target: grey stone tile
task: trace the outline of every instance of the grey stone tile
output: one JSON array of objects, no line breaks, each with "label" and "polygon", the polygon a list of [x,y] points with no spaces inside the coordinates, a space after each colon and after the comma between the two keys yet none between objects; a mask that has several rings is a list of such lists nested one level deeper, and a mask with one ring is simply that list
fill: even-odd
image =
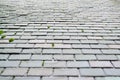
[{"label": "grey stone tile", "polygon": [[52,75],[52,69],[46,68],[30,68],[29,73],[28,71],[28,76],[48,76]]},{"label": "grey stone tile", "polygon": [[22,61],[20,65],[20,67],[23,67],[21,68],[26,67],[42,67],[42,62],[40,61]]},{"label": "grey stone tile", "polygon": [[80,69],[80,72],[81,76],[87,77],[92,76],[90,77],[95,76],[105,76],[105,74],[103,70],[101,69]]},{"label": "grey stone tile", "polygon": [[32,55],[31,60],[52,60],[52,55]]},{"label": "grey stone tile", "polygon": [[45,43],[45,40],[29,40],[28,43]]},{"label": "grey stone tile", "polygon": [[103,54],[119,54],[120,52],[120,51],[116,49],[117,50],[113,49],[102,49],[101,52],[102,50]]},{"label": "grey stone tile", "polygon": [[56,36],[52,39],[57,40],[69,40],[70,38],[70,36]]},{"label": "grey stone tile", "polygon": [[7,76],[22,76],[26,75],[28,69],[26,68],[6,68],[2,74],[0,75]]},{"label": "grey stone tile", "polygon": [[6,60],[8,58],[9,54],[0,54],[0,60]]},{"label": "grey stone tile", "polygon": [[61,54],[62,53],[62,49],[43,49],[43,54],[46,54],[44,53],[49,54]]},{"label": "grey stone tile", "polygon": [[74,60],[74,59],[73,55],[55,55],[53,56],[54,60]]},{"label": "grey stone tile", "polygon": [[28,40],[14,40],[13,44],[14,43],[19,44],[24,44],[28,42]]},{"label": "grey stone tile", "polygon": [[97,60],[95,55],[75,55],[75,59],[78,60]]},{"label": "grey stone tile", "polygon": [[36,36],[30,36],[26,35],[28,36],[22,36],[21,39],[25,40],[32,39],[36,39],[38,37]]},{"label": "grey stone tile", "polygon": [[22,50],[23,49],[3,49],[3,53],[20,53]]},{"label": "grey stone tile", "polygon": [[112,61],[113,66],[119,68],[120,66],[120,61]]},{"label": "grey stone tile", "polygon": [[66,67],[66,62],[64,61],[45,61],[44,67],[49,67],[49,68],[54,67],[57,68],[55,67],[59,68]]},{"label": "grey stone tile", "polygon": [[23,49],[22,53],[30,53],[37,54],[41,54],[42,49]]},{"label": "grey stone tile", "polygon": [[50,44],[37,44],[36,43],[35,48],[52,48],[52,45]]},{"label": "grey stone tile", "polygon": [[84,44],[72,44],[72,47],[75,48],[84,48],[82,49],[86,48],[90,48],[90,45]]},{"label": "grey stone tile", "polygon": [[99,77],[95,78],[95,80],[119,80],[120,78],[120,77]]},{"label": "grey stone tile", "polygon": [[32,55],[21,55],[17,54],[19,55],[10,55],[9,60],[29,60],[31,56]]},{"label": "grey stone tile", "polygon": [[63,40],[63,43],[66,44],[77,44],[81,42],[78,40]]},{"label": "grey stone tile", "polygon": [[63,49],[63,54],[81,54],[81,50],[79,49]]},{"label": "grey stone tile", "polygon": [[0,44],[0,48],[14,48],[16,45],[17,44]]},{"label": "grey stone tile", "polygon": [[92,77],[69,77],[69,80],[94,80],[94,78]]},{"label": "grey stone tile", "polygon": [[116,56],[114,55],[96,55],[97,59],[100,60],[118,60]]},{"label": "grey stone tile", "polygon": [[120,48],[120,45],[109,45],[108,44],[109,48],[118,49]]},{"label": "grey stone tile", "polygon": [[73,47],[69,44],[55,44],[54,48],[61,48],[68,49],[66,48],[71,48]]},{"label": "grey stone tile", "polygon": [[92,45],[94,44],[90,45],[92,49],[93,48],[100,49],[101,48],[105,49],[106,48],[110,48],[106,45]]},{"label": "grey stone tile", "polygon": [[59,44],[60,43],[61,45],[62,41],[63,40],[47,40],[47,43],[52,43]]},{"label": "grey stone tile", "polygon": [[82,49],[83,54],[102,54],[102,52],[98,49]]},{"label": "grey stone tile", "polygon": [[70,61],[68,62],[67,63],[67,67],[76,68],[76,67],[81,68],[81,67],[86,68],[84,67],[89,67],[89,63],[86,61],[81,61],[73,62],[75,61]]},{"label": "grey stone tile", "polygon": [[100,67],[98,68],[107,67],[113,67],[111,63],[109,62],[111,61],[89,61],[91,67]]},{"label": "grey stone tile", "polygon": [[120,76],[120,69],[104,69],[106,75],[109,76]]},{"label": "grey stone tile", "polygon": [[34,46],[34,44],[18,44],[17,43],[16,48],[33,48]]},{"label": "grey stone tile", "polygon": [[120,60],[120,55],[116,55],[119,60]]},{"label": "grey stone tile", "polygon": [[67,77],[43,77],[42,80],[68,80]]},{"label": "grey stone tile", "polygon": [[20,63],[20,61],[0,61],[0,67],[18,67]]},{"label": "grey stone tile", "polygon": [[96,40],[81,40],[81,43],[94,43],[94,44],[99,42]]},{"label": "grey stone tile", "polygon": [[79,76],[79,71],[76,69],[54,69],[54,74],[52,75],[57,76]]},{"label": "grey stone tile", "polygon": [[0,77],[0,80],[12,80],[12,77]]},{"label": "grey stone tile", "polygon": [[40,77],[15,77],[15,79],[13,80],[40,80]]}]

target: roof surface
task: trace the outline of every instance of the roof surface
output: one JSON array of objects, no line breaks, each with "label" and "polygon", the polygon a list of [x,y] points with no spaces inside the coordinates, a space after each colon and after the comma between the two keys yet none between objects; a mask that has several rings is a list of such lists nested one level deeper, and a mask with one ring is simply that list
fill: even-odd
[{"label": "roof surface", "polygon": [[[0,27],[5,33],[3,34],[8,35],[4,39],[0,39],[0,80],[120,80],[120,2],[116,0],[0,0]],[[15,40],[9,43],[9,38],[14,38]]]}]

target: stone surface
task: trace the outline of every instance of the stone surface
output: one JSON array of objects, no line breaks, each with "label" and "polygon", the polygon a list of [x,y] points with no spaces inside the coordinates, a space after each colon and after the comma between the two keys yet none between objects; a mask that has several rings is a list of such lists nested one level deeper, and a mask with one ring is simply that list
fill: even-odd
[{"label": "stone surface", "polygon": [[12,77],[0,77],[0,80],[12,80]]},{"label": "stone surface", "polygon": [[20,65],[20,67],[41,67],[42,66],[42,62],[40,61],[22,61]]},{"label": "stone surface", "polygon": [[115,76],[119,76],[120,72],[120,69],[104,69],[104,70],[106,74],[106,75],[113,76],[111,75]]},{"label": "stone surface", "polygon": [[0,67],[18,67],[20,63],[20,61],[0,61]]},{"label": "stone surface", "polygon": [[0,75],[9,76],[23,76],[27,74],[27,70],[29,69],[26,68],[6,68],[2,74]]},{"label": "stone surface", "polygon": [[9,60],[29,60],[31,56],[32,55],[10,55],[9,58]]},{"label": "stone surface", "polygon": [[[120,76],[120,0],[0,0],[0,30],[4,30],[4,34],[0,34],[0,80],[58,80],[119,80]],[[9,42],[9,38],[14,38],[14,42]],[[2,39],[2,35],[6,35],[6,37]]]},{"label": "stone surface", "polygon": [[91,61],[89,62],[91,67],[101,67],[99,68],[104,67],[113,67],[111,63],[108,61]]},{"label": "stone surface", "polygon": [[15,77],[15,79],[13,80],[40,80],[40,77]]},{"label": "stone surface", "polygon": [[105,74],[103,70],[101,69],[80,69],[81,76],[85,76],[83,77],[87,76],[85,77],[94,76],[105,76]]},{"label": "stone surface", "polygon": [[29,76],[48,76],[52,75],[52,69],[47,68],[49,69],[45,68],[31,68],[28,73]]},{"label": "stone surface", "polygon": [[77,62],[70,61],[68,62],[67,63],[67,67],[72,67],[70,68],[79,67],[77,68],[82,67],[89,67],[89,63],[86,61],[79,61],[81,62],[77,61]]},{"label": "stone surface", "polygon": [[67,80],[67,77],[43,77],[42,80]]},{"label": "stone surface", "polygon": [[76,69],[55,69],[54,72],[54,74],[52,75],[57,76],[79,76],[79,71]]}]

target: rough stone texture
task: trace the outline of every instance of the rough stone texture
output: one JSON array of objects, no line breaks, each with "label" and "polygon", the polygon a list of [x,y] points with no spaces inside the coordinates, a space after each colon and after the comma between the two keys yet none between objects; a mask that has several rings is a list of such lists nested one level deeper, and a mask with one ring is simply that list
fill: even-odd
[{"label": "rough stone texture", "polygon": [[0,80],[12,80],[12,77],[0,77]]},{"label": "rough stone texture", "polygon": [[54,74],[52,75],[57,76],[79,76],[79,71],[76,69],[55,69],[54,72]]},{"label": "rough stone texture", "polygon": [[[5,35],[7,36],[2,40],[0,34],[0,80],[58,80],[120,80],[120,0],[0,0],[0,31],[1,29],[5,32],[1,35]],[[16,39],[12,42],[9,42],[10,37]]]},{"label": "rough stone texture", "polygon": [[29,60],[31,55],[10,55],[9,60]]},{"label": "rough stone texture", "polygon": [[101,69],[80,69],[81,76],[89,76],[87,77],[92,76],[105,76],[105,74],[103,70]]},{"label": "rough stone texture", "polygon": [[20,61],[0,61],[0,67],[9,67],[7,68],[12,67],[18,67],[20,63]]},{"label": "rough stone texture", "polygon": [[9,76],[23,76],[27,74],[27,68],[6,68],[2,74],[0,75]]},{"label": "rough stone texture", "polygon": [[52,69],[47,68],[49,69],[45,68],[31,68],[29,72],[28,73],[29,76],[48,76],[52,75]]},{"label": "rough stone texture", "polygon": [[68,80],[67,77],[43,77],[42,80]]},{"label": "rough stone texture", "polygon": [[40,77],[15,77],[15,79],[13,80],[40,80]]}]

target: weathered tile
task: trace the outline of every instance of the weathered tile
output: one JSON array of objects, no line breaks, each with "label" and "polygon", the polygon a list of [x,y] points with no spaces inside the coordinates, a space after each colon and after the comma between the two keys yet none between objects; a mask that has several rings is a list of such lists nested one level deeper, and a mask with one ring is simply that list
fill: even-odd
[{"label": "weathered tile", "polygon": [[89,61],[91,67],[98,67],[102,68],[103,67],[113,67],[111,63],[109,62],[111,61]]},{"label": "weathered tile", "polygon": [[20,65],[20,67],[41,67],[42,66],[42,62],[40,61],[22,61]]},{"label": "weathered tile", "polygon": [[97,60],[95,55],[75,55],[75,59],[78,60]]},{"label": "weathered tile", "polygon": [[119,69],[120,65],[120,61],[112,61],[112,63],[114,67],[118,67]]},{"label": "weathered tile", "polygon": [[95,78],[95,80],[119,80],[120,78],[120,77],[99,77]]},{"label": "weathered tile", "polygon": [[37,54],[41,54],[42,49],[23,49],[22,53],[30,53]]},{"label": "weathered tile", "polygon": [[56,60],[74,60],[74,59],[73,55],[55,55],[52,57]]},{"label": "weathered tile", "polygon": [[81,50],[79,49],[63,49],[63,54],[81,54]]},{"label": "weathered tile", "polygon": [[8,58],[9,54],[0,54],[0,60],[6,60]]},{"label": "weathered tile", "polygon": [[61,54],[62,53],[62,49],[43,49],[43,54]]},{"label": "weathered tile", "polygon": [[96,77],[95,80],[119,80],[120,78],[120,77]]},{"label": "weathered tile", "polygon": [[34,44],[18,44],[17,43],[16,48],[33,48],[34,46]]},{"label": "weathered tile", "polygon": [[66,67],[66,62],[64,61],[45,61],[44,67],[51,67],[49,68],[54,67],[60,68],[65,67]]},{"label": "weathered tile", "polygon": [[0,77],[0,80],[12,80],[12,77]]},{"label": "weathered tile", "polygon": [[7,76],[23,76],[27,74],[27,70],[29,69],[26,68],[6,68],[2,74],[0,75]]},{"label": "weathered tile", "polygon": [[67,77],[43,77],[42,80],[68,80]]},{"label": "weathered tile", "polygon": [[20,61],[0,61],[0,67],[18,67],[20,63]]},{"label": "weathered tile", "polygon": [[118,56],[112,55],[96,55],[97,59],[100,60],[104,60],[102,61],[107,60],[109,61],[110,60],[118,60],[117,57]]},{"label": "weathered tile", "polygon": [[52,60],[52,55],[32,55],[31,60]]},{"label": "weathered tile", "polygon": [[102,54],[102,52],[98,49],[82,49],[83,54]]},{"label": "weathered tile", "polygon": [[106,75],[109,76],[120,76],[120,69],[104,69]]},{"label": "weathered tile", "polygon": [[57,76],[79,76],[79,71],[76,69],[54,69],[54,74],[52,75]]},{"label": "weathered tile", "polygon": [[102,49],[101,52],[102,50],[103,54],[119,54],[120,52],[119,50],[111,49]]},{"label": "weathered tile", "polygon": [[3,53],[20,53],[22,50],[23,49],[3,49]]},{"label": "weathered tile", "polygon": [[16,55],[10,55],[9,60],[29,60],[31,56],[32,55],[25,55],[27,54],[23,55],[18,55],[20,54]]},{"label": "weathered tile", "polygon": [[40,77],[15,77],[14,80],[40,80]]},{"label": "weathered tile", "polygon": [[67,67],[75,68],[78,67],[78,68],[85,67],[89,67],[89,63],[86,61],[81,61],[73,62],[75,61],[70,61],[68,62],[67,63]]},{"label": "weathered tile", "polygon": [[95,76],[105,76],[105,74],[103,70],[102,69],[98,69],[94,68],[96,69],[80,69],[80,72],[81,76],[87,77],[92,76],[90,77]]},{"label": "weathered tile", "polygon": [[29,76],[48,76],[52,75],[52,69],[46,68],[30,68],[29,72],[28,73]]},{"label": "weathered tile", "polygon": [[94,80],[94,78],[92,77],[69,77],[69,80]]}]

